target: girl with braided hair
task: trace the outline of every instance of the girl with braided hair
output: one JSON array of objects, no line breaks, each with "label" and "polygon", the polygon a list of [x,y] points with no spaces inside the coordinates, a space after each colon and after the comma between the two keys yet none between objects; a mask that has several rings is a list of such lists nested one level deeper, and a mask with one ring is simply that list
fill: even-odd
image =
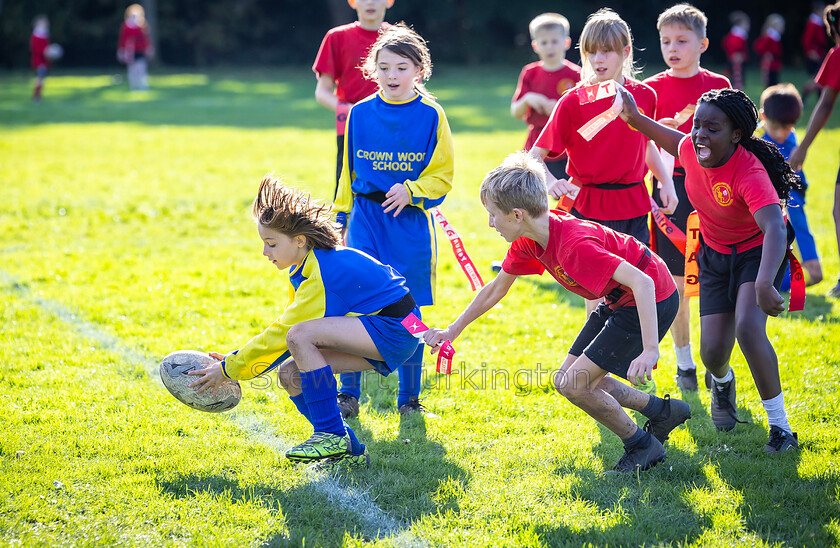
[{"label": "girl with braided hair", "polygon": [[747,361],[768,417],[770,432],[765,451],[778,452],[798,447],[798,437],[790,428],[785,411],[776,354],[766,334],[767,315],[776,316],[784,310],[784,300],[778,292],[787,264],[788,236],[782,210],[791,190],[800,186],[799,179],[775,147],[753,135],[759,122],[758,110],[744,92],[730,88],[710,91],[702,95],[697,105],[691,134],[687,135],[656,122],[639,112],[630,94],[620,90],[624,103],[622,118],[680,160],[686,171],[686,191],[698,214],[701,238],[698,260],[699,271],[701,331],[701,358],[712,376],[711,417],[719,430],[732,430],[739,421],[737,417],[735,379],[729,360],[736,338]]}]

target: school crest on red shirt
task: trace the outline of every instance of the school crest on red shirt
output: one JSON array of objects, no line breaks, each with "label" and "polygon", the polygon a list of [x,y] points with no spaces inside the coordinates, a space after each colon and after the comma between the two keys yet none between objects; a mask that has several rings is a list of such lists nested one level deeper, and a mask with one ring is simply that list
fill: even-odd
[{"label": "school crest on red shirt", "polygon": [[556,90],[559,96],[561,96],[576,86],[576,82],[569,78],[563,78],[558,82]]},{"label": "school crest on red shirt", "polygon": [[565,272],[559,265],[554,268],[554,273],[556,278],[560,280],[567,285],[571,286],[575,286],[580,285]]},{"label": "school crest on red shirt", "polygon": [[731,204],[733,200],[733,197],[731,187],[725,182],[720,182],[713,185],[712,189],[715,200],[722,206],[727,206]]}]

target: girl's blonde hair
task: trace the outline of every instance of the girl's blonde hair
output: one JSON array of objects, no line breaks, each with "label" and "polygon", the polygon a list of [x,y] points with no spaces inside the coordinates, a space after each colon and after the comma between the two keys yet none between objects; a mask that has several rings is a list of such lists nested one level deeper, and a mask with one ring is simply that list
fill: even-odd
[{"label": "girl's blonde hair", "polygon": [[622,74],[626,77],[634,77],[639,71],[634,64],[632,46],[632,37],[629,26],[616,12],[608,8],[602,8],[588,17],[581,34],[578,46],[582,60],[581,81],[589,83],[593,78],[595,73],[587,59],[587,54],[602,51],[614,51],[623,56],[625,47],[630,46],[630,53],[624,60]]},{"label": "girl's blonde hair", "polygon": [[430,98],[435,98],[425,89],[424,82],[428,81],[432,73],[432,64],[429,50],[426,41],[417,33],[403,22],[401,22],[381,31],[378,38],[371,48],[364,62],[360,68],[367,79],[375,81],[379,51],[386,49],[412,62],[415,66],[420,68],[420,80],[416,85],[417,90],[422,94]]},{"label": "girl's blonde hair", "polygon": [[255,221],[261,225],[293,238],[301,234],[306,238],[307,248],[332,249],[341,244],[338,226],[331,219],[331,207],[312,198],[310,194],[302,190],[286,186],[280,178],[267,174],[261,181],[258,193],[252,205],[252,215]]},{"label": "girl's blonde hair", "polygon": [[125,11],[124,18],[127,19],[132,15],[135,17],[137,25],[142,28],[145,24],[145,11],[142,5],[136,3],[128,6]]}]

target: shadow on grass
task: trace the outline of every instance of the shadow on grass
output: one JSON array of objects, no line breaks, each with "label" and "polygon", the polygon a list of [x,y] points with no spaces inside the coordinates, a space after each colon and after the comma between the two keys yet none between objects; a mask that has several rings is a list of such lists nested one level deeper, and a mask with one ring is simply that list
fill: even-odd
[{"label": "shadow on grass", "polygon": [[549,275],[544,276],[519,276],[521,280],[532,284],[537,289],[555,294],[558,298],[557,300],[573,308],[585,309],[585,300],[581,297],[567,290]]},{"label": "shadow on grass", "polygon": [[[783,317],[789,320],[800,322],[805,321],[811,322],[832,323],[840,323],[840,316],[833,313],[833,309],[834,303],[824,295],[812,294],[807,294],[805,302],[804,310],[797,312],[786,312]],[[788,293],[783,294],[787,302],[790,298]]]}]

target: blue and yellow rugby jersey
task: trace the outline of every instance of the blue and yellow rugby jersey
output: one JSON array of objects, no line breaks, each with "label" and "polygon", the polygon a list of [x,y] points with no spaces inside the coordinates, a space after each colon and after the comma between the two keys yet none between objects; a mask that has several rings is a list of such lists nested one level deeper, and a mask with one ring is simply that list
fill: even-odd
[{"label": "blue and yellow rugby jersey", "polygon": [[290,283],[293,291],[290,295],[290,300],[281,317],[276,320],[262,333],[253,338],[234,354],[227,355],[221,367],[226,377],[237,379],[251,379],[279,366],[290,357],[286,341],[286,334],[293,325],[310,320],[325,317],[372,315],[403,298],[409,291],[404,279],[391,267],[383,264],[366,254],[351,248],[339,247],[333,250],[312,249],[302,263],[290,268]]},{"label": "blue and yellow rugby jersey", "polygon": [[406,102],[388,102],[379,92],[354,105],[348,116],[345,138],[343,167],[334,208],[339,223],[346,227],[348,214],[353,206],[354,195],[388,191],[395,184],[404,184],[411,198],[411,204],[426,210],[439,205],[451,189],[454,172],[454,151],[451,131],[442,107],[432,100],[419,94]]}]

